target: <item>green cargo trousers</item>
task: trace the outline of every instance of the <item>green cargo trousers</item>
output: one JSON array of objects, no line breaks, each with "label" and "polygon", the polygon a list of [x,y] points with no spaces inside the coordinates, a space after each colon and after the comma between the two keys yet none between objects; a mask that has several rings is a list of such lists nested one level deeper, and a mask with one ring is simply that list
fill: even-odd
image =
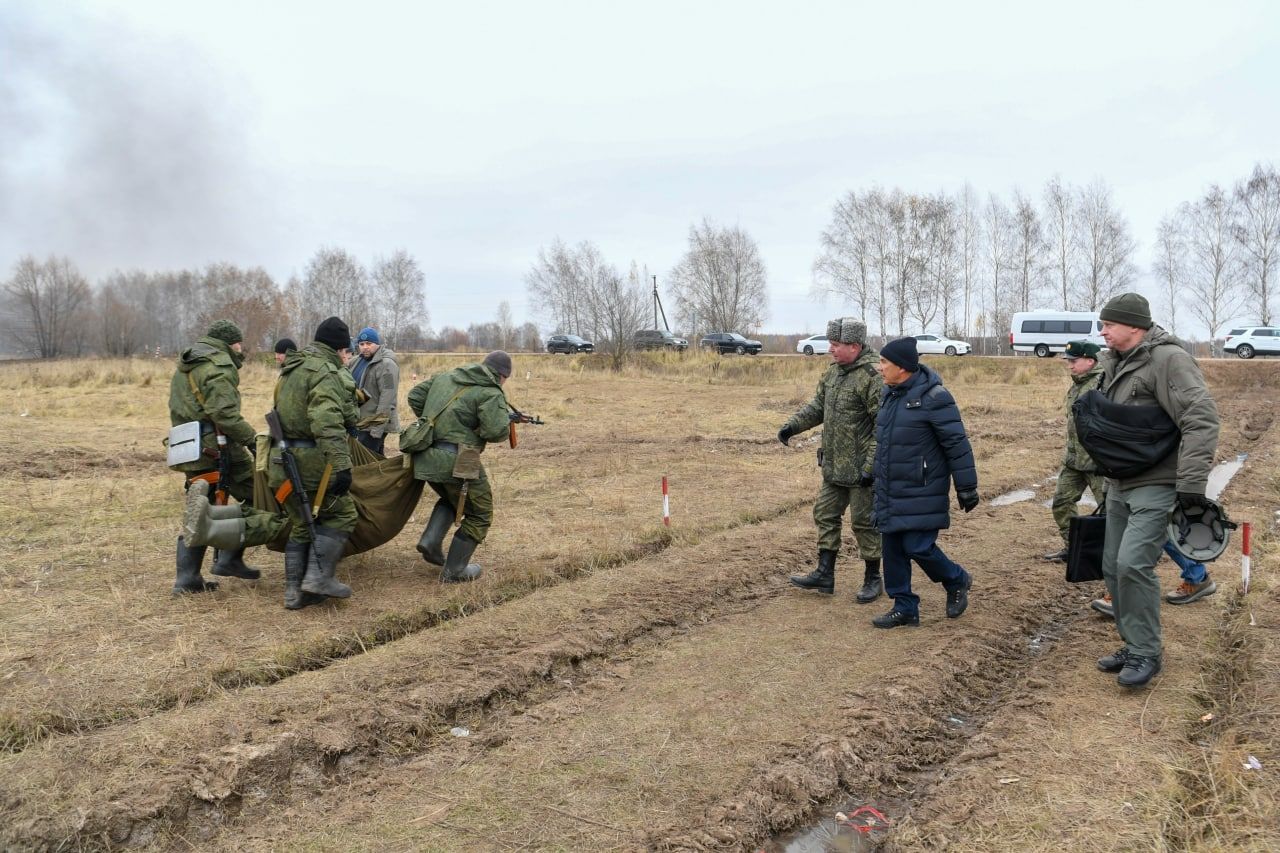
[{"label": "green cargo trousers", "polygon": [[1101,505],[1105,498],[1104,476],[1096,472],[1086,472],[1064,465],[1059,473],[1052,504],[1052,514],[1064,544],[1068,543],[1069,523],[1071,518],[1077,514],[1077,505],[1086,487],[1091,491],[1095,500]]},{"label": "green cargo trousers", "polygon": [[[353,531],[358,521],[358,513],[354,500],[349,493],[339,496],[325,495],[322,505],[318,508],[313,506],[313,512],[316,525],[348,533]],[[303,520],[298,501],[291,495],[285,502],[285,508],[292,523],[289,541],[296,543],[310,543],[312,539],[310,531]]]},{"label": "green cargo trousers", "polygon": [[871,525],[870,519],[873,496],[872,487],[846,486],[830,483],[824,479],[813,508],[813,517],[818,530],[818,549],[839,552],[842,544],[841,529],[845,510],[851,507],[851,526],[857,540],[860,557],[865,560],[880,559],[882,554],[880,533]]},{"label": "green cargo trousers", "polygon": [[1154,657],[1162,653],[1160,617],[1161,592],[1155,566],[1169,537],[1168,526],[1176,498],[1174,485],[1142,486],[1123,491],[1113,485],[1107,495],[1107,518],[1102,567],[1105,582],[1112,599],[1117,628],[1129,652],[1134,655]]},{"label": "green cargo trousers", "polygon": [[[458,531],[465,534],[477,543],[483,543],[493,520],[494,505],[491,487],[487,477],[469,481],[468,491],[463,511],[463,519]],[[458,478],[452,478],[442,482],[427,481],[429,486],[456,511],[463,481]]]}]

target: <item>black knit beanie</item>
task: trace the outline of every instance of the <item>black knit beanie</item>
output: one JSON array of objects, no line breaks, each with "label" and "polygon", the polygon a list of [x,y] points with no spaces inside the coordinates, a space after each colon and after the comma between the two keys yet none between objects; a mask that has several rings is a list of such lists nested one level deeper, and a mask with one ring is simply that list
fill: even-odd
[{"label": "black knit beanie", "polygon": [[313,340],[327,345],[336,350],[347,349],[351,348],[351,338],[348,326],[339,317],[331,316],[319,324]]},{"label": "black knit beanie", "polygon": [[881,356],[908,372],[915,372],[920,367],[916,339],[912,337],[905,337],[887,343],[880,351]]}]

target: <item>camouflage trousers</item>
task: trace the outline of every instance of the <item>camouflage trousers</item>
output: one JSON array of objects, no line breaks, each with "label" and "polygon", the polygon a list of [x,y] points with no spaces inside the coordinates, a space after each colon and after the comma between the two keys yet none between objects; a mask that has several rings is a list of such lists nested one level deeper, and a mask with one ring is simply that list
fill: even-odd
[{"label": "camouflage trousers", "polygon": [[1101,506],[1104,500],[1104,477],[1098,472],[1085,472],[1064,465],[1060,471],[1052,504],[1052,514],[1063,542],[1067,543],[1070,519],[1077,514],[1077,505],[1086,487],[1091,491],[1096,502]]},{"label": "camouflage trousers", "polygon": [[[358,514],[355,502],[349,493],[341,496],[325,495],[322,505],[317,508],[313,506],[314,519],[317,527],[325,527],[350,534],[355,529],[358,519]],[[285,501],[285,508],[292,525],[289,541],[296,543],[310,543],[312,539],[310,531],[304,520],[297,500],[291,497]]]},{"label": "camouflage trousers", "polygon": [[841,531],[845,509],[850,508],[851,526],[856,538],[860,557],[865,560],[881,558],[881,538],[879,533],[870,523],[873,492],[871,487],[845,486],[834,484],[824,480],[814,505],[813,515],[818,531],[818,550],[840,551],[842,541]]},{"label": "camouflage trousers", "polygon": [[[236,459],[232,465],[232,481],[228,490],[230,496],[236,499],[245,524],[244,537],[244,546],[249,547],[267,544],[276,540],[287,520],[286,516],[256,509],[252,506],[253,488],[253,471],[252,462]],[[192,479],[206,473],[216,473],[216,469],[208,469],[204,471],[186,472],[186,485],[189,485]],[[209,498],[211,503],[213,498],[213,489],[211,485]]]},{"label": "camouflage trousers", "polygon": [[[463,511],[463,519],[458,531],[465,534],[478,544],[483,542],[492,523],[494,508],[492,489],[487,478],[469,480],[468,491]],[[463,480],[456,478],[441,482],[428,481],[428,484],[451,509],[456,512]]]}]

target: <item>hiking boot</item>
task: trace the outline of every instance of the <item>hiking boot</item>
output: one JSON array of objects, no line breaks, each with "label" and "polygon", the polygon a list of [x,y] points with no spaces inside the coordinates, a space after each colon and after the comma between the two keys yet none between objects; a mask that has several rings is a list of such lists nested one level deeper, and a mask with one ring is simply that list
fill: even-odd
[{"label": "hiking boot", "polygon": [[962,586],[947,591],[946,617],[954,619],[963,614],[967,608],[968,602],[968,592],[972,585],[972,575],[966,573]]},{"label": "hiking boot", "polygon": [[443,541],[454,518],[455,512],[445,500],[439,500],[435,505],[418,543],[415,549],[422,554],[424,560],[436,566],[445,566],[445,555],[443,549]]},{"label": "hiking boot", "polygon": [[1111,595],[1107,593],[1102,598],[1091,600],[1090,607],[1106,617],[1114,619],[1114,610]]},{"label": "hiking boot", "polygon": [[1185,580],[1173,591],[1166,593],[1165,599],[1168,603],[1176,605],[1188,604],[1213,594],[1216,592],[1216,584],[1207,574],[1205,580],[1197,585]]},{"label": "hiking boot", "polygon": [[1097,666],[1100,671],[1113,673],[1121,671],[1130,656],[1127,647],[1122,647],[1114,653],[1098,659]]},{"label": "hiking boot", "polygon": [[441,583],[465,582],[474,580],[480,576],[482,569],[480,565],[471,563],[469,561],[479,543],[461,531],[454,535],[441,576]]},{"label": "hiking boot", "polygon": [[889,629],[901,626],[919,626],[919,613],[909,613],[896,607],[894,609],[873,619],[872,624],[878,628]]},{"label": "hiking boot", "polygon": [[1122,669],[1117,677],[1117,683],[1126,687],[1140,687],[1145,685],[1156,675],[1161,671],[1161,660],[1159,656],[1149,657],[1129,655],[1126,659]]},{"label": "hiking boot", "polygon": [[212,591],[218,589],[218,582],[206,581],[201,574],[201,567],[207,547],[201,546],[188,548],[182,537],[178,537],[176,551],[176,577],[173,591],[174,595]]},{"label": "hiking boot", "polygon": [[858,603],[869,603],[875,600],[881,595],[883,588],[883,583],[880,570],[880,560],[865,560],[864,584],[855,596]]},{"label": "hiking boot", "polygon": [[349,537],[349,533],[318,525],[316,529],[316,540],[310,544],[310,557],[306,563],[306,568],[301,585],[302,591],[335,598],[348,598],[351,594],[351,587],[334,579],[337,564],[341,560],[345,543]]},{"label": "hiking boot", "polygon": [[810,573],[806,575],[792,575],[789,579],[790,583],[802,589],[810,589],[826,594],[834,594],[834,575],[837,552],[833,550],[819,549],[817,567]]},{"label": "hiking boot", "polygon": [[1064,546],[1063,548],[1043,555],[1043,559],[1050,561],[1060,561],[1065,562],[1068,558],[1069,553],[1068,548]]},{"label": "hiking boot", "polygon": [[217,576],[225,576],[236,577],[248,580],[258,580],[262,574],[259,570],[246,565],[242,559],[246,548],[241,547],[233,549],[225,549],[219,550],[210,573]]}]

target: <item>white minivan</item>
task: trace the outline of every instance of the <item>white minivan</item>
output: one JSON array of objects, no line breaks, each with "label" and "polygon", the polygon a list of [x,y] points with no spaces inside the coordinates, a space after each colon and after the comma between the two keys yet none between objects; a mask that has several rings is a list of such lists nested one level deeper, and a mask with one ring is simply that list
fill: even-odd
[{"label": "white minivan", "polygon": [[1101,336],[1101,322],[1097,312],[1073,312],[1046,310],[1015,313],[1012,318],[1009,340],[1013,352],[1034,352],[1037,357],[1048,357],[1053,353],[1062,353],[1071,340],[1086,340],[1105,348],[1105,342]]}]

